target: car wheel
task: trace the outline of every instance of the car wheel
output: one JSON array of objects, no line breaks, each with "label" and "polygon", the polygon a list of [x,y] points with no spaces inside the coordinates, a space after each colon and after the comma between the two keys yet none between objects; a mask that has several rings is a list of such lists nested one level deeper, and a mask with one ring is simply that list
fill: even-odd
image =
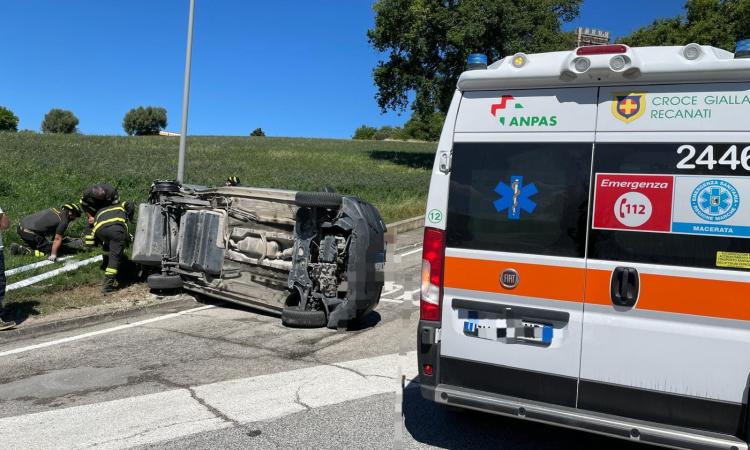
[{"label": "car wheel", "polygon": [[295,205],[302,207],[309,207],[330,208],[334,209],[340,207],[342,202],[342,195],[332,192],[297,192],[295,195]]},{"label": "car wheel", "polygon": [[167,275],[155,274],[149,276],[147,280],[148,287],[152,290],[170,290],[179,289],[183,287],[183,281],[179,275]]},{"label": "car wheel", "polygon": [[325,311],[319,310],[302,310],[295,307],[284,307],[281,316],[283,325],[290,327],[305,328],[318,328],[326,326],[327,323]]}]

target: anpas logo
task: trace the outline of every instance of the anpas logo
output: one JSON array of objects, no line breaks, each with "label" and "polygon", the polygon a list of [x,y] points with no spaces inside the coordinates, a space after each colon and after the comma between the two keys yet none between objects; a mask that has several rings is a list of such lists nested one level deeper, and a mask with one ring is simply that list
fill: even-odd
[{"label": "anpas logo", "polygon": [[699,184],[693,191],[691,197],[691,205],[693,210],[701,219],[711,222],[719,222],[727,220],[737,212],[740,204],[740,198],[737,189],[731,184],[723,180],[712,179]]},{"label": "anpas logo", "polygon": [[511,113],[509,106],[512,102],[514,110],[523,110],[524,106],[511,95],[503,95],[498,103],[491,105],[491,114],[498,119],[499,123],[504,126],[515,127],[521,126],[534,127],[542,127],[546,126],[553,127],[558,124],[557,116],[531,115],[515,114]]},{"label": "anpas logo", "polygon": [[626,123],[629,123],[641,117],[646,111],[646,93],[615,93],[612,105],[612,113],[614,117]]}]

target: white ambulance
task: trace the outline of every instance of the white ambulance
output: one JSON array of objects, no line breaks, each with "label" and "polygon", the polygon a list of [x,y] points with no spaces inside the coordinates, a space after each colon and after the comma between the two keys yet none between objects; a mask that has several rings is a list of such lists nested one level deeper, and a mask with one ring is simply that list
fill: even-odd
[{"label": "white ambulance", "polygon": [[750,59],[745,59],[750,42],[742,41],[736,54],[708,46],[630,48],[614,44],[545,54],[516,54],[488,66],[480,60],[460,77],[438,147],[426,208],[418,350],[422,396],[438,403],[560,425],[668,447],[703,449],[747,449],[750,378]]}]

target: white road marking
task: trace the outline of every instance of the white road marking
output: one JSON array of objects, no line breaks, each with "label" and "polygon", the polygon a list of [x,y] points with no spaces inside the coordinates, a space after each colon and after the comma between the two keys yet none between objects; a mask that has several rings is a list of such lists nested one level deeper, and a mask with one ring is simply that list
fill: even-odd
[{"label": "white road marking", "polygon": [[275,419],[294,413],[377,395],[401,392],[401,380],[397,371],[400,365],[408,382],[417,376],[416,351],[404,355],[394,354],[221,382],[117,400],[0,419],[0,430],[13,430],[10,448],[30,449],[100,447],[106,449],[119,449],[171,440],[189,435],[248,423]]},{"label": "white road marking", "polygon": [[408,256],[422,251],[422,247],[421,246],[417,248],[407,252],[399,254],[402,258]]},{"label": "white road marking", "polygon": [[403,300],[399,300],[395,299],[385,298],[381,297],[380,301],[383,302],[391,303],[395,303],[399,304],[403,303]]},{"label": "white road marking", "polygon": [[[44,267],[55,263],[51,261],[47,260],[43,260],[38,262],[22,266],[7,270],[5,272],[6,278],[17,274],[22,273]],[[56,262],[63,262],[73,257],[71,256],[63,256],[65,257],[58,258]]]},{"label": "white road marking", "polygon": [[128,324],[121,325],[91,332],[50,341],[0,352],[0,357],[17,354],[33,350],[71,342],[92,337],[132,328],[168,319],[195,312],[204,310],[215,307],[215,305],[207,305],[187,310],[168,314]]},{"label": "white road marking", "polygon": [[76,270],[81,267],[101,261],[103,257],[100,255],[95,257],[80,261],[78,261],[66,264],[59,268],[48,272],[13,283],[7,286],[7,291],[11,291],[29,286],[56,276],[60,274]]}]

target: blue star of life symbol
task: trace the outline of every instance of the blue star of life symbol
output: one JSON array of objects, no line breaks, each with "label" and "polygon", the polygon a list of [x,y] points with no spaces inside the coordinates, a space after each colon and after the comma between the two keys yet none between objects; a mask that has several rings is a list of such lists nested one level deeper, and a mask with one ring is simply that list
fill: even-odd
[{"label": "blue star of life symbol", "polygon": [[508,218],[512,220],[519,220],[521,217],[521,210],[525,211],[531,215],[536,207],[536,203],[529,198],[539,192],[534,183],[530,183],[524,186],[523,183],[523,176],[515,175],[511,177],[510,186],[500,181],[494,190],[501,198],[493,202],[493,204],[498,213],[508,209]]},{"label": "blue star of life symbol", "polygon": [[731,205],[731,198],[729,192],[719,187],[713,187],[709,190],[706,190],[701,193],[699,204],[702,209],[710,214],[715,215],[728,209]]}]

